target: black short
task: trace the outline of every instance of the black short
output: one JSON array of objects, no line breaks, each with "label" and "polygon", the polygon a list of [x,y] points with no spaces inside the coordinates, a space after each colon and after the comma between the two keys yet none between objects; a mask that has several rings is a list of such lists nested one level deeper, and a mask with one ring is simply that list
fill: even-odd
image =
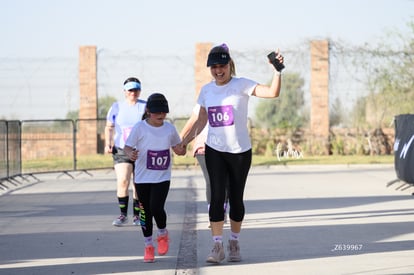
[{"label": "black short", "polygon": [[134,164],[134,161],[130,160],[128,156],[127,156],[122,148],[117,147],[113,147],[112,153],[114,164],[123,163],[129,163]]}]

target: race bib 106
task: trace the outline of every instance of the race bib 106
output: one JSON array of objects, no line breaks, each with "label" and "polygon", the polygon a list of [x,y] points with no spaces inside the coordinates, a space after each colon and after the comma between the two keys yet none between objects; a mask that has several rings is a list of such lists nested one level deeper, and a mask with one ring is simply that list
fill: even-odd
[{"label": "race bib 106", "polygon": [[229,126],[234,124],[234,120],[233,107],[232,105],[227,105],[225,106],[219,106],[209,107],[208,110],[208,118],[209,122],[212,127],[218,127]]}]

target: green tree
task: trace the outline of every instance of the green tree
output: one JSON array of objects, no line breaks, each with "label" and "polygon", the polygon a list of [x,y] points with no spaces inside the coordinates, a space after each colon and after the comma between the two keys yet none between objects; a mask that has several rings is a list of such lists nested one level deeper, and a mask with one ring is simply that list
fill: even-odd
[{"label": "green tree", "polygon": [[358,98],[352,112],[350,114],[351,125],[362,127],[368,126],[367,125],[366,112],[367,98],[365,97],[361,97],[359,98]]},{"label": "green tree", "polygon": [[77,120],[79,117],[79,110],[74,110],[76,111],[69,111],[66,115],[66,119]]},{"label": "green tree", "polygon": [[99,98],[98,101],[98,118],[106,118],[107,113],[112,104],[117,100],[115,97],[111,96],[104,96],[106,97]]},{"label": "green tree", "polygon": [[[365,109],[367,121],[376,128],[389,127],[392,123],[395,115],[407,113],[413,113],[414,99],[414,22],[409,22],[408,25],[410,32],[403,34],[396,31],[388,33],[384,39],[386,42],[375,47],[369,47],[374,50],[368,50],[369,65],[366,63],[368,75],[367,86],[370,92],[365,99],[366,104]],[[360,104],[354,108],[361,108]]]},{"label": "green tree", "polygon": [[341,125],[344,121],[344,109],[341,100],[338,98],[336,98],[334,102],[330,108],[329,115],[329,125],[332,126],[336,126]]},{"label": "green tree", "polygon": [[[98,116],[99,119],[106,118],[107,113],[112,104],[116,101],[116,98],[112,96],[105,96],[101,98],[98,98],[98,108],[97,112]],[[66,115],[66,119],[68,119],[77,120],[79,117],[79,110],[74,110],[76,111],[69,111]]]},{"label": "green tree", "polygon": [[255,117],[258,124],[263,127],[271,129],[273,128],[288,129],[294,129],[302,127],[306,120],[303,114],[304,98],[303,85],[304,87],[304,79],[297,73],[287,73],[283,75],[283,77],[280,97],[276,99],[261,99],[255,109]]}]

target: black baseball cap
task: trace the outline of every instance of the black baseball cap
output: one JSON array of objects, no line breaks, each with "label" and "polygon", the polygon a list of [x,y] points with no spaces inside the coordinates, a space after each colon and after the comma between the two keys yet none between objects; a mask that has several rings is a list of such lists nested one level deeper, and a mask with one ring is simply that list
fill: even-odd
[{"label": "black baseball cap", "polygon": [[207,67],[209,67],[213,65],[224,65],[229,63],[231,59],[227,46],[228,45],[223,44],[215,47],[210,50],[207,61]]},{"label": "black baseball cap", "polygon": [[146,106],[148,109],[150,113],[169,113],[169,109],[168,102],[164,95],[160,93],[152,93],[148,98]]}]

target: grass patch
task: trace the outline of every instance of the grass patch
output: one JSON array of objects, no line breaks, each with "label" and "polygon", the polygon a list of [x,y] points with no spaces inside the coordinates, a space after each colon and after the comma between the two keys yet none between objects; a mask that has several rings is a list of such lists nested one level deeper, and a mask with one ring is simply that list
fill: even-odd
[{"label": "grass patch", "polygon": [[[262,165],[266,166],[273,165],[315,165],[350,164],[394,164],[394,155],[369,156],[358,155],[348,156],[317,156],[305,157],[297,159],[293,158],[283,158],[279,161],[276,156],[271,156],[253,155],[252,166],[257,166]],[[179,166],[190,166],[196,164],[196,159],[192,157],[186,156],[174,156],[174,165]]]},{"label": "grass patch", "polygon": [[351,156],[338,156],[334,155],[332,156],[315,156],[305,157],[297,159],[293,158],[283,158],[279,161],[276,157],[254,156],[253,159],[253,165],[317,165],[350,164],[394,164],[394,155],[370,156],[355,155]]},{"label": "grass patch", "polygon": [[[283,158],[279,161],[275,156],[270,156],[253,155],[252,166],[289,165],[320,165],[343,164],[394,164],[394,155],[368,156],[356,155],[352,156],[317,156],[305,157],[297,159],[293,158]],[[63,171],[72,171],[75,167],[73,159],[70,157],[60,157],[58,158],[53,158],[24,161],[22,163],[22,169],[23,173]],[[97,155],[80,156],[77,160],[76,165],[76,170],[89,170],[107,168],[113,168],[113,161],[110,155],[95,154]],[[173,155],[173,168],[185,168],[198,165],[198,164],[195,158],[191,156],[181,156]]]},{"label": "grass patch", "polygon": [[26,160],[22,162],[22,169],[23,173],[36,172],[70,171],[75,170],[75,165],[77,170],[89,170],[105,168],[113,168],[113,160],[111,155],[96,154],[96,155],[79,156],[76,161],[76,165],[72,157],[60,157],[43,159],[31,160]]}]

